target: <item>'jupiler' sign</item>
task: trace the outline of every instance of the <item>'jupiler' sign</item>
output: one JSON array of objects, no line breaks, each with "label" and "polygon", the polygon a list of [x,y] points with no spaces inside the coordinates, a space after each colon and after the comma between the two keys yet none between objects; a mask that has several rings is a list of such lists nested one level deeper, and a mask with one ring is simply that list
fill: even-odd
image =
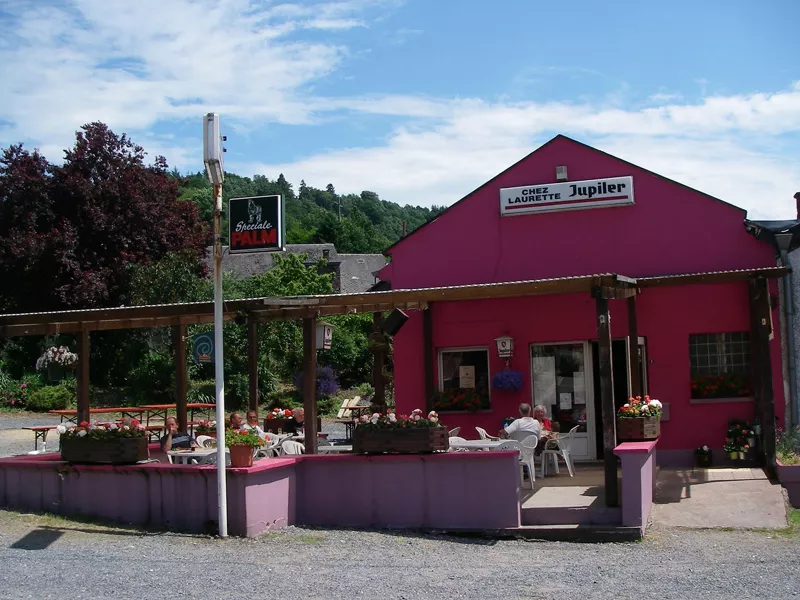
[{"label": "'jupiler' sign", "polygon": [[242,253],[260,251],[284,251],[285,235],[284,208],[283,197],[279,195],[270,196],[235,198],[229,199],[229,249],[231,253]]},{"label": "'jupiler' sign", "polygon": [[500,205],[501,217],[540,212],[552,212],[634,204],[633,180],[631,176],[581,181],[574,181],[545,184],[539,184],[510,188],[500,188]]}]

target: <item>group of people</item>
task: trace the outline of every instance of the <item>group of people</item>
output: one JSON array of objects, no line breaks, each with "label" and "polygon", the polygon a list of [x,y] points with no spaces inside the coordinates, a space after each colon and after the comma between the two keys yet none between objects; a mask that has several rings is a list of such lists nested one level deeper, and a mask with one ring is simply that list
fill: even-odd
[{"label": "group of people", "polygon": [[[164,452],[175,449],[199,447],[195,437],[187,432],[179,431],[176,417],[168,416],[165,422],[165,434],[160,441],[161,448]],[[229,419],[228,428],[235,430],[254,430],[263,440],[269,436],[259,425],[257,411],[251,410],[246,413],[246,422],[240,412],[232,412]],[[304,408],[298,408],[293,411],[293,416],[284,423],[283,433],[294,435],[304,435]]]},{"label": "group of people", "polygon": [[533,408],[527,403],[524,403],[519,406],[520,417],[507,425],[499,432],[499,436],[505,438],[514,438],[520,440],[529,435],[537,434],[539,441],[535,451],[538,456],[543,450],[547,441],[553,437],[553,425],[551,420],[546,417],[546,408],[542,405],[538,405]]}]

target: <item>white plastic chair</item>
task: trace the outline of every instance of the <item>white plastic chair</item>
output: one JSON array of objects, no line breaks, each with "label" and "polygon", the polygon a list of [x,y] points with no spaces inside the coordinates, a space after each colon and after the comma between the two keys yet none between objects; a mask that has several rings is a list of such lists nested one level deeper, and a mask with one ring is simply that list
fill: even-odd
[{"label": "white plastic chair", "polygon": [[205,448],[210,448],[214,446],[216,442],[216,439],[210,436],[204,435],[199,435],[196,437],[196,441],[199,446]]},{"label": "white plastic chair", "polygon": [[278,455],[280,450],[280,440],[267,438],[267,445],[256,448],[255,459],[266,458],[270,458],[274,457]]},{"label": "white plastic chair", "polygon": [[497,441],[501,438],[498,437],[489,435],[485,429],[479,427],[475,427],[476,430],[480,437],[480,439],[487,440]]},{"label": "white plastic chair", "polygon": [[[217,465],[217,453],[215,452],[204,457],[198,460],[198,464],[203,465]],[[231,462],[230,454],[227,451],[225,460],[226,466],[230,466]]]},{"label": "white plastic chair", "polygon": [[570,477],[574,477],[574,467],[570,453],[572,439],[579,427],[579,425],[572,428],[569,433],[547,441],[544,449],[541,455],[541,476],[544,477],[546,472],[546,465],[549,458],[553,461],[555,472],[559,474],[558,459],[559,456],[563,458],[568,470]]},{"label": "white plastic chair", "polygon": [[539,437],[535,434],[531,434],[521,441],[521,448],[520,461],[528,470],[531,481],[531,490],[535,481],[535,450],[539,442]]},{"label": "white plastic chair", "polygon": [[304,453],[305,449],[304,445],[298,442],[292,440],[286,439],[281,444],[281,450],[284,455],[300,455]]},{"label": "white plastic chair", "polygon": [[457,427],[449,431],[449,437],[453,437],[458,436],[459,432],[460,434],[460,427]]}]

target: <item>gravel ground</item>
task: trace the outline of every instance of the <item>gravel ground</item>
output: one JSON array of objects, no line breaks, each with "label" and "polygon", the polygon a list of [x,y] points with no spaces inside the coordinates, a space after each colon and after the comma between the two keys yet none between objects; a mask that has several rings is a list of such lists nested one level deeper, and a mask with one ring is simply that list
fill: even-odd
[{"label": "gravel ground", "polygon": [[653,531],[643,543],[582,545],[569,543],[474,539],[386,532],[289,528],[248,540],[152,533],[105,527],[54,518],[0,511],[0,595],[4,598],[99,598],[138,599],[163,595],[168,584],[185,596],[216,599],[270,597],[422,599],[439,598],[479,598],[483,600],[522,598],[602,598],[629,599],[790,598],[800,595],[800,538],[775,533],[677,530]]}]

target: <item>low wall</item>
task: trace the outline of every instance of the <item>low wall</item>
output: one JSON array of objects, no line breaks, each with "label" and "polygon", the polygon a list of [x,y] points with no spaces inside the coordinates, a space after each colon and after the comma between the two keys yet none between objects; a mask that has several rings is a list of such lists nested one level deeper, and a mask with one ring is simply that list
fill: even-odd
[{"label": "low wall", "polygon": [[483,530],[518,527],[520,523],[519,495],[521,483],[517,452],[476,452],[422,455],[366,456],[304,456],[297,477],[297,522],[309,525],[358,527],[457,529]]},{"label": "low wall", "polygon": [[620,457],[622,470],[622,526],[639,527],[644,535],[652,506],[656,479],[656,447],[658,440],[643,442],[626,442],[619,445],[614,449],[614,454]]},{"label": "low wall", "polygon": [[[519,526],[519,489],[521,484],[516,452],[496,452],[372,457],[354,456],[305,456],[260,460],[252,468],[227,470],[228,531],[231,535],[249,536],[293,524],[383,528],[500,529]],[[27,511],[38,511],[198,533],[217,531],[217,492],[216,467],[157,464],[128,466],[70,465],[60,461],[59,454],[0,458],[0,506]]]}]

